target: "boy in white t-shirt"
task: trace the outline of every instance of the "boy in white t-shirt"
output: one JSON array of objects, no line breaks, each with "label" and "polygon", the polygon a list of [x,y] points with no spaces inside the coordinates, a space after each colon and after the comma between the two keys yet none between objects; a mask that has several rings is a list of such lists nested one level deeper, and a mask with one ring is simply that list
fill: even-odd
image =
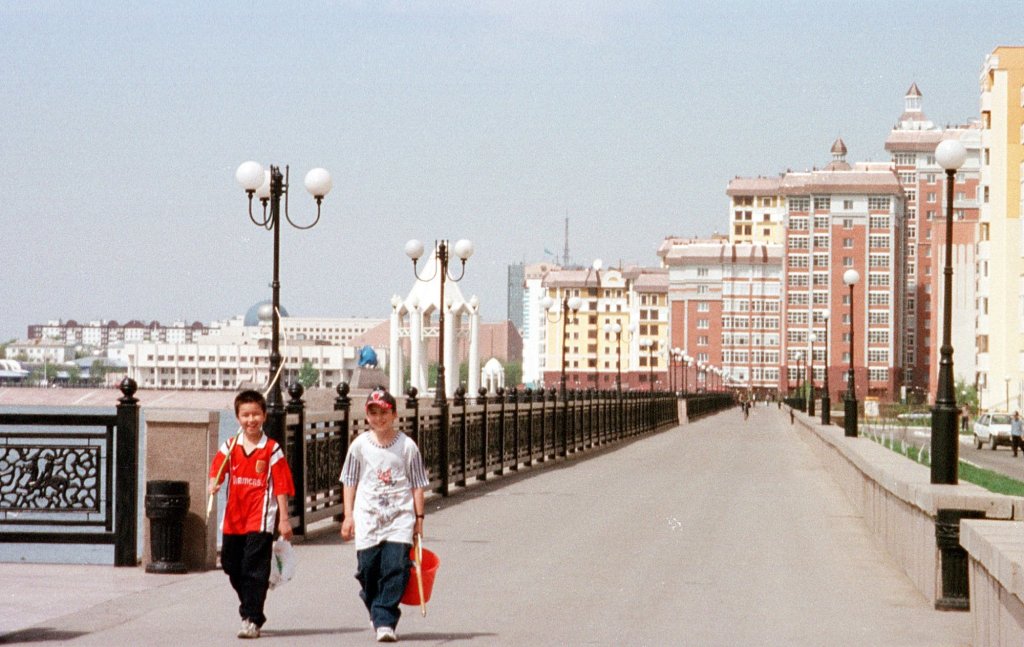
[{"label": "boy in white t-shirt", "polygon": [[360,435],[350,445],[340,477],[343,487],[344,519],[341,526],[341,538],[346,541],[355,538],[358,566],[356,577],[362,588],[360,595],[369,611],[378,642],[397,642],[395,630],[400,614],[399,603],[407,585],[411,563],[409,555],[414,535],[422,534],[424,515],[424,489],[429,483],[418,446],[394,426],[397,416],[395,398],[382,387],[370,392],[366,402],[366,416],[372,431]]}]

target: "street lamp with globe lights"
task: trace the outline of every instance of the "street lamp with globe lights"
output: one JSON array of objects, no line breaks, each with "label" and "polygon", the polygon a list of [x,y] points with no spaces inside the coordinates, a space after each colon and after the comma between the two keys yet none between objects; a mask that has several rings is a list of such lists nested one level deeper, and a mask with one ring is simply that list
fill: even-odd
[{"label": "street lamp with globe lights", "polygon": [[[282,173],[279,166],[271,165],[267,171],[257,161],[246,161],[236,169],[235,178],[248,195],[248,211],[250,219],[254,224],[273,232],[272,314],[271,319],[271,344],[267,396],[267,416],[265,426],[268,436],[284,446],[285,415],[280,379],[282,360],[280,352],[280,281],[279,277],[280,251],[281,198],[284,197],[284,219],[296,229],[305,230],[314,227],[320,219],[322,202],[333,186],[330,175],[324,168],[314,168],[307,173],[304,180],[305,189],[314,197],[317,207],[316,217],[310,224],[300,225],[291,220],[288,210],[288,195],[290,186],[289,167]],[[253,213],[253,200],[255,196],[263,206],[261,217]]]},{"label": "street lamp with globe lights", "polygon": [[816,333],[812,331],[809,335],[809,350],[808,355],[807,370],[809,385],[807,392],[807,414],[813,417],[815,414],[815,383],[813,365],[814,344],[817,339]]},{"label": "street lamp with globe lights", "polygon": [[854,287],[860,279],[859,273],[854,269],[850,269],[843,273],[843,281],[849,288],[850,314],[849,361],[847,380],[847,389],[844,399],[844,435],[848,437],[856,437],[858,433],[858,424],[857,417],[858,405],[856,396],[854,360],[855,341],[855,316]]},{"label": "street lamp with globe lights", "polygon": [[829,313],[825,312],[822,317],[825,325],[824,340],[824,366],[823,395],[821,405],[821,421],[823,425],[827,425],[831,424],[831,404],[829,390],[829,368],[828,364],[829,356],[829,342],[828,329]]},{"label": "street lamp with globe lights", "polygon": [[959,442],[957,434],[959,412],[955,396],[953,368],[953,350],[951,338],[952,298],[952,249],[954,188],[956,173],[966,160],[967,151],[957,139],[946,139],[935,148],[935,160],[946,172],[946,209],[943,311],[943,335],[935,402],[932,412],[932,449],[931,484],[957,484]]},{"label": "street lamp with globe lights", "polygon": [[[566,354],[568,342],[568,321],[571,312],[575,316],[582,306],[582,300],[578,297],[570,297],[566,292],[561,300],[560,311],[555,310],[557,304],[553,298],[546,296],[541,299],[541,306],[545,313],[545,318],[552,323],[556,323],[561,319],[563,327],[563,333],[561,353],[560,386],[560,391],[563,404],[562,427],[563,444],[562,451],[562,457],[568,456],[569,450],[569,434],[568,395],[566,381]],[[554,319],[550,317],[551,313],[555,314]]]},{"label": "street lamp with globe lights", "polygon": [[[435,241],[435,260],[434,274],[425,278],[418,273],[417,264],[424,252],[424,245],[420,240],[412,239],[405,244],[404,252],[413,262],[414,275],[418,281],[429,282],[438,277],[440,294],[438,304],[439,327],[438,332],[438,360],[437,381],[435,389],[435,406],[446,406],[447,402],[446,368],[444,359],[445,319],[445,311],[448,306],[445,297],[445,285],[448,280],[458,282],[464,277],[466,263],[475,251],[472,242],[466,239],[457,240],[451,248],[448,240]],[[457,277],[450,274],[449,269],[450,251],[453,251],[461,263],[461,271]]]}]

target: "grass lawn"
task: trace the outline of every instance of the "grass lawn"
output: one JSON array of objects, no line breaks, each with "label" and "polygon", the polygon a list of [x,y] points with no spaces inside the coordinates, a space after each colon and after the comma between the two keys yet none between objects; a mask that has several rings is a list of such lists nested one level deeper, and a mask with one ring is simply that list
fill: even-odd
[{"label": "grass lawn", "polygon": [[[1009,477],[1002,474],[967,463],[961,460],[958,469],[958,480],[969,482],[996,493],[1014,496],[1024,496],[1024,482]],[[906,445],[898,440],[891,440],[883,436],[871,436],[872,439],[895,452],[923,465],[930,466],[930,455],[927,451],[921,457],[921,449],[911,444]]]}]

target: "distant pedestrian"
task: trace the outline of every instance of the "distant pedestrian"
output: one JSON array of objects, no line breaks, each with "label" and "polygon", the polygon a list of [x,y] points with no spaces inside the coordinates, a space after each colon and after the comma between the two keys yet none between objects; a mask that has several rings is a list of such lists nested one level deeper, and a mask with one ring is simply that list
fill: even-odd
[{"label": "distant pedestrian", "polygon": [[1018,449],[1024,450],[1022,447],[1022,430],[1024,430],[1024,426],[1020,417],[1019,412],[1015,411],[1011,420],[1010,426],[1011,440],[1014,458],[1018,455]]},{"label": "distant pedestrian", "polygon": [[413,440],[394,427],[397,417],[395,398],[381,387],[372,392],[366,401],[366,416],[371,430],[358,436],[350,446],[342,470],[344,517],[341,528],[341,538],[346,541],[354,538],[357,552],[357,579],[361,585],[360,595],[368,611],[378,642],[397,642],[396,628],[401,612],[399,604],[408,583],[411,561],[409,556],[414,537],[422,534],[424,519],[424,489],[429,483],[420,452]]},{"label": "distant pedestrian", "polygon": [[294,492],[292,476],[280,445],[262,433],[267,405],[263,395],[256,391],[244,391],[235,396],[234,407],[241,430],[240,435],[223,443],[211,465],[209,491],[212,496],[226,479],[228,486],[228,497],[224,515],[221,564],[240,600],[239,612],[243,621],[236,637],[247,639],[259,638],[261,629],[266,620],[264,609],[271,571],[272,544],[275,527],[286,541],[292,537],[292,529],[287,517],[288,499]]},{"label": "distant pedestrian", "polygon": [[969,427],[970,411],[969,407],[965,405],[962,409],[961,422],[961,432],[965,434],[969,432]]}]

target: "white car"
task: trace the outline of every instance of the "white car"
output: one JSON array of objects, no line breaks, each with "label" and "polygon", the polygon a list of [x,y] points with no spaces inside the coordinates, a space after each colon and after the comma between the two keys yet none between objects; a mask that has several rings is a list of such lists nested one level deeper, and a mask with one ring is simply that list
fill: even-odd
[{"label": "white car", "polygon": [[1011,445],[1011,439],[1010,431],[1011,425],[1011,413],[984,413],[974,422],[975,447],[980,449],[986,442],[993,451],[999,445]]}]

